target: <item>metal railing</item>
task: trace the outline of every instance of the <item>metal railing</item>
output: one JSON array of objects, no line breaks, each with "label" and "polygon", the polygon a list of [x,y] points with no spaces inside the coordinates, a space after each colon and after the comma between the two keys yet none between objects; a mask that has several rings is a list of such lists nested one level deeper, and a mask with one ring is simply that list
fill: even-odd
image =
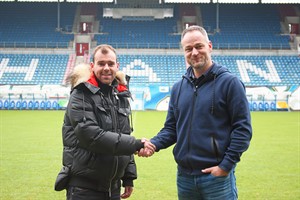
[{"label": "metal railing", "polygon": [[[260,49],[281,50],[286,49],[291,49],[291,48],[287,42],[287,44],[277,43],[213,43],[213,48],[216,49],[225,49],[229,50],[240,49],[247,49],[251,50]],[[68,48],[69,46],[69,42],[0,42],[0,48],[34,48],[38,49],[39,48]],[[180,49],[181,47],[180,43],[128,43],[110,42],[109,44],[115,47],[115,48],[130,49]]]},{"label": "metal railing", "polygon": [[0,42],[0,48],[37,48],[35,49],[43,48],[47,48],[51,49],[56,48],[68,48],[69,44],[69,42]]}]

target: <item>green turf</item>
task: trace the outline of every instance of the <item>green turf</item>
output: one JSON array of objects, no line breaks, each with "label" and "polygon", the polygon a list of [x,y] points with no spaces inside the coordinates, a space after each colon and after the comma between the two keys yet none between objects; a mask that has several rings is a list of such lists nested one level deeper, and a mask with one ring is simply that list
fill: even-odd
[{"label": "green turf", "polygon": [[[65,192],[55,192],[53,187],[56,176],[61,166],[62,145],[61,136],[61,128],[64,111],[2,111],[0,113],[0,199],[7,200],[42,200],[65,199]],[[300,200],[300,112],[252,112],[253,128],[253,139],[249,149],[243,156],[236,170],[239,200],[250,200],[254,199],[261,200]],[[135,189],[130,200],[152,200],[156,199],[171,200],[176,200],[176,166],[172,153],[172,146],[168,149],[160,152],[149,158],[136,157],[139,178],[135,182]],[[134,136],[150,138],[158,132],[164,123],[166,112],[146,111],[148,112],[135,112],[133,116],[134,126]]]}]

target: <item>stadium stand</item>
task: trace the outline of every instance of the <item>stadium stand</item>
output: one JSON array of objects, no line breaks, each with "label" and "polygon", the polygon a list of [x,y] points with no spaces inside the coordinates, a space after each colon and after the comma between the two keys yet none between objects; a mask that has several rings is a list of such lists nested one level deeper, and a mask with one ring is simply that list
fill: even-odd
[{"label": "stadium stand", "polygon": [[[279,10],[276,5],[238,4],[224,4],[220,5],[220,31],[216,31],[216,25],[215,4],[200,4],[196,6],[192,6],[188,4],[182,6],[178,5],[170,6],[169,5],[159,6],[174,9],[174,16],[155,20],[151,17],[139,17],[125,16],[124,18],[118,19],[103,17],[103,8],[127,7],[123,4],[90,4],[84,4],[81,10],[81,15],[95,15],[100,22],[100,31],[106,34],[95,34],[93,39],[99,43],[109,43],[120,48],[179,48],[179,40],[180,36],[176,33],[181,32],[177,24],[184,15],[193,15],[198,18],[202,19],[201,24],[211,32],[211,39],[217,49],[231,49],[235,48],[242,49],[290,49],[289,40],[289,36],[281,34],[280,18],[287,14],[282,11],[285,7]],[[76,14],[76,8],[80,5],[72,3],[61,3],[60,9],[61,11],[60,23],[62,28],[66,32],[56,31],[57,25],[57,5],[54,3],[13,3],[1,3],[0,16],[2,18],[0,26],[1,32],[1,36],[0,43],[2,47],[43,47],[53,48],[68,47],[70,41],[74,39],[71,28]],[[145,4],[146,7],[154,6],[150,4]],[[134,3],[127,5],[128,6],[136,5]],[[292,11],[292,16],[296,13]]]},{"label": "stadium stand", "polygon": [[[185,71],[185,62],[180,47],[180,35],[185,23],[203,25],[209,32],[209,36],[213,43],[214,51],[213,60],[225,66],[245,83],[247,88],[266,87],[270,89],[277,87],[285,87],[289,95],[298,90],[300,79],[300,59],[296,44],[291,42],[290,34],[283,27],[284,20],[289,16],[295,16],[299,18],[299,6],[292,5],[260,4],[219,4],[219,24],[216,23],[216,4],[158,4],[155,0],[147,1],[143,4],[135,0],[120,0],[118,4],[104,3],[60,3],[60,27],[58,27],[58,3],[40,3],[0,2],[0,84],[1,88],[0,97],[0,109],[62,109],[67,101],[69,94],[69,88],[65,86],[67,77],[76,63],[90,61],[90,49],[101,43],[109,43],[119,50],[119,60],[122,70],[131,76],[131,89],[144,92],[146,86],[151,93],[159,87],[170,88],[182,75]],[[130,12],[119,18],[104,15],[106,8],[130,10],[134,9],[167,10],[165,17],[132,15]],[[258,102],[249,97],[249,104],[252,110],[277,110],[277,102],[269,101]],[[85,50],[83,55],[78,55],[77,44],[81,41],[87,42],[89,49]],[[167,92],[152,96],[156,101],[167,96]],[[82,26],[86,19],[91,20],[87,22],[88,29],[83,31]],[[80,36],[89,38],[83,41]],[[285,99],[280,105],[284,107]],[[160,88],[159,91],[168,91]],[[146,103],[143,108],[147,109]],[[139,97],[144,98],[144,94]]]},{"label": "stadium stand", "polygon": [[58,55],[36,54],[0,54],[0,70],[0,84],[21,85],[33,85],[38,84],[42,85],[49,84],[62,84],[68,61],[70,55]]},{"label": "stadium stand", "polygon": [[[216,62],[228,67],[229,70],[237,75],[244,82],[246,86],[281,86],[286,85],[291,86],[299,84],[300,76],[300,59],[295,56],[212,56]],[[64,84],[69,59],[69,55],[34,55],[30,54],[26,55],[14,54],[0,54],[0,60],[2,60],[0,64],[0,84],[19,85],[30,85],[32,84],[47,85],[51,84],[60,85]],[[179,55],[120,55],[119,60],[122,70],[132,77],[131,84],[140,84],[163,83],[171,86],[174,82],[178,80],[185,71],[184,60],[183,56]]]},{"label": "stadium stand", "polygon": [[204,4],[200,6],[203,17],[203,26],[210,30],[212,34],[210,38],[215,45],[213,46],[218,49],[230,48],[247,49],[251,48],[252,49],[290,49],[289,40],[289,36],[281,35],[280,16],[276,5],[238,4],[221,5],[219,9],[220,14],[219,26],[221,30],[218,32],[213,32],[218,28],[213,24],[216,24],[216,17],[215,13],[216,5],[210,4]]},{"label": "stadium stand", "polygon": [[[57,4],[53,3],[31,3],[9,2],[0,2],[0,16],[1,20],[0,27],[0,47],[6,47],[4,48],[15,47],[38,48],[67,48],[70,40],[73,40],[73,34],[63,34],[57,30],[57,8]],[[64,29],[73,24],[76,8],[76,4],[62,4],[60,9],[61,11],[60,23],[62,28]]]}]

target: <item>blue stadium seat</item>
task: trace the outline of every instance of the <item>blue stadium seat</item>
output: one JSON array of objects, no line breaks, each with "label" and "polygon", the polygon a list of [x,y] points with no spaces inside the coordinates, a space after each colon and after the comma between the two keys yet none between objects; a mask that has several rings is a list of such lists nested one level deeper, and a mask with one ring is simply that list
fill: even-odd
[{"label": "blue stadium seat", "polygon": [[18,109],[18,110],[22,108],[21,104],[22,106],[21,101],[17,101],[16,104],[16,109]]},{"label": "blue stadium seat", "polygon": [[260,111],[264,111],[265,110],[264,103],[260,102],[258,104],[258,110]]},{"label": "blue stadium seat", "polygon": [[51,102],[48,100],[46,103],[46,109],[49,110],[51,109]]},{"label": "blue stadium seat", "polygon": [[27,109],[27,101],[25,99],[22,103],[22,109]]},{"label": "blue stadium seat", "polygon": [[4,109],[9,109],[9,101],[7,100],[5,100],[3,105]]},{"label": "blue stadium seat", "polygon": [[249,110],[252,111],[253,111],[253,105],[249,100],[248,102]]},{"label": "blue stadium seat", "polygon": [[15,109],[15,100],[14,102],[13,100],[9,102],[9,109]]},{"label": "blue stadium seat", "polygon": [[276,111],[276,103],[275,102],[271,102],[270,107],[270,108],[272,111]]},{"label": "blue stadium seat", "polygon": [[40,105],[40,109],[44,110],[45,108],[46,110],[46,105],[44,101],[41,101]]},{"label": "blue stadium seat", "polygon": [[258,109],[257,103],[255,101],[254,103],[253,101],[252,106],[253,111],[257,111]]},{"label": "blue stadium seat", "polygon": [[28,109],[32,110],[34,107],[33,101],[29,101],[28,104]]},{"label": "blue stadium seat", "polygon": [[270,106],[268,102],[265,102],[264,105],[264,110],[267,111],[270,109]]},{"label": "blue stadium seat", "polygon": [[57,110],[59,109],[59,105],[57,101],[53,101],[52,104],[52,109]]},{"label": "blue stadium seat", "polygon": [[32,107],[36,110],[38,110],[40,106],[39,101],[35,101],[34,103],[34,107]]}]

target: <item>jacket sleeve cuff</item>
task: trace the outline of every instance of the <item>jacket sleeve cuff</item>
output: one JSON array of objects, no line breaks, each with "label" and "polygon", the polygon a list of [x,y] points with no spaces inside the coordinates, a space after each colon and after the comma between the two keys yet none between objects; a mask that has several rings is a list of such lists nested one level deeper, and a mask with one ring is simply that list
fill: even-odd
[{"label": "jacket sleeve cuff", "polygon": [[123,187],[128,186],[134,187],[132,186],[134,186],[133,181],[133,180],[128,179],[126,180],[122,180],[122,185]]},{"label": "jacket sleeve cuff", "polygon": [[225,158],[219,165],[220,168],[228,172],[229,172],[237,165],[235,163],[228,161],[230,160],[225,160]]},{"label": "jacket sleeve cuff", "polygon": [[159,152],[160,150],[159,142],[158,144],[155,140],[151,139],[150,138],[150,142],[155,145],[156,149],[155,148],[155,152]]},{"label": "jacket sleeve cuff", "polygon": [[144,144],[142,143],[140,139],[138,139],[137,141],[136,139],[135,147],[136,151],[138,151],[143,148],[144,148]]}]

